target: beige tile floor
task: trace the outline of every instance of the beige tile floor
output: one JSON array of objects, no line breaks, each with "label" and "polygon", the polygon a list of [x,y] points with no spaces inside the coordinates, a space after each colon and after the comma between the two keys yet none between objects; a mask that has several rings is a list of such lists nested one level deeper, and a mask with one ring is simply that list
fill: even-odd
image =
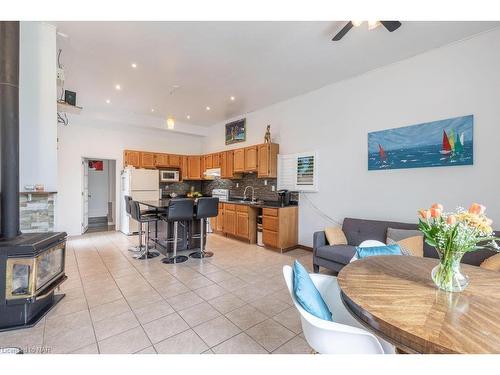
[{"label": "beige tile floor", "polygon": [[282,276],[282,266],[299,259],[307,268],[311,269],[312,253],[299,248],[283,254],[213,234],[209,235],[207,248],[216,253],[214,257],[202,260],[190,259],[184,264],[168,265],[160,262],[161,257],[143,261],[134,260],[127,248],[138,241],[136,237],[128,237],[118,232],[90,233],[69,239],[67,247],[67,280],[60,289],[67,295],[35,328],[0,333],[0,346],[17,346],[34,353],[225,353],[310,353],[311,349],[303,338],[299,316],[292,304]]}]

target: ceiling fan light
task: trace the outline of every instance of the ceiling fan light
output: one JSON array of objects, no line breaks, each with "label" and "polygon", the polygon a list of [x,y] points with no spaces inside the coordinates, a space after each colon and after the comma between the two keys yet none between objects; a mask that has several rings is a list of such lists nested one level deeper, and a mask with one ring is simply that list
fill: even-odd
[{"label": "ceiling fan light", "polygon": [[362,25],[364,21],[356,20],[352,20],[354,21],[351,21],[354,27],[358,27]]},{"label": "ceiling fan light", "polygon": [[175,121],[173,117],[169,116],[167,119],[167,127],[169,130],[173,130],[175,126]]},{"label": "ceiling fan light", "polygon": [[378,27],[379,25],[380,27],[380,21],[368,21],[368,30],[372,30]]}]

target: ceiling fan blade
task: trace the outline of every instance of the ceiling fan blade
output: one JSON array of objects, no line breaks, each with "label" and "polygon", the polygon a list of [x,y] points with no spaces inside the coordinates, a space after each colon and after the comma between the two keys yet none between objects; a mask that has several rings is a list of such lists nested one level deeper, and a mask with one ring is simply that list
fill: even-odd
[{"label": "ceiling fan blade", "polygon": [[397,21],[380,21],[381,24],[390,32],[392,32],[396,30],[401,26],[401,22]]},{"label": "ceiling fan blade", "polygon": [[353,26],[352,22],[350,21],[333,37],[332,41],[338,41],[343,38],[343,37]]}]

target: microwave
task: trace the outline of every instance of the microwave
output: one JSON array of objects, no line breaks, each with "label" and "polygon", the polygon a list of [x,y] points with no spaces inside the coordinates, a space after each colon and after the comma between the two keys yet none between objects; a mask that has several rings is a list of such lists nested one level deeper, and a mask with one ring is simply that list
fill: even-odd
[{"label": "microwave", "polygon": [[163,182],[178,182],[179,180],[179,171],[177,170],[160,170],[160,181]]}]

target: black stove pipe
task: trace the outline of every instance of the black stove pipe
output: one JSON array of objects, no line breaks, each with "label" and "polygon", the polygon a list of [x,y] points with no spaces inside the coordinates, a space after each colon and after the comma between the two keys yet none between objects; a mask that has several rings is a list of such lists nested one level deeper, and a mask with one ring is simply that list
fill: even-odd
[{"label": "black stove pipe", "polygon": [[0,108],[1,182],[1,216],[0,231],[3,239],[11,239],[20,234],[19,227],[19,21],[0,21]]}]

